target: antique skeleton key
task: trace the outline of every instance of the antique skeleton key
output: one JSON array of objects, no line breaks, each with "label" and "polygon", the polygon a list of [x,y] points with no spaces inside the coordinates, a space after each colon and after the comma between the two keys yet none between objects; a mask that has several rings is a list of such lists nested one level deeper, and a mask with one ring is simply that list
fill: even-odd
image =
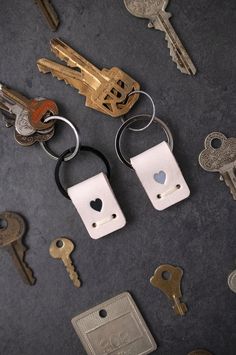
[{"label": "antique skeleton key", "polygon": [[59,112],[57,106],[54,101],[41,98],[29,99],[19,93],[0,84],[0,109],[5,117],[6,125],[7,127],[14,126],[15,130],[15,137],[18,143],[24,145],[30,145],[38,141],[44,141],[50,139],[54,133],[54,122],[44,123],[43,119],[50,115],[55,115]]},{"label": "antique skeleton key", "polygon": [[172,308],[173,308],[176,314],[183,316],[187,312],[187,308],[186,304],[180,301],[182,296],[181,289],[180,284],[181,286],[181,281],[183,274],[183,270],[179,267],[175,267],[171,265],[167,264],[165,265],[161,265],[155,270],[154,274],[155,275],[151,277],[150,281],[153,286],[160,289],[168,298],[172,300],[173,304]]},{"label": "antique skeleton key", "polygon": [[171,14],[165,11],[168,4],[169,0],[124,0],[124,3],[128,11],[133,15],[137,17],[149,19],[148,28],[154,28],[163,32],[165,32],[165,37],[168,43],[168,46],[173,62],[177,63],[177,67],[182,73],[190,75],[196,75],[196,69],[184,47],[171,24],[170,21]]},{"label": "antique skeleton key", "polygon": [[226,138],[226,136],[219,132],[212,132],[206,137],[205,142],[205,149],[200,153],[199,158],[199,163],[202,168],[207,171],[212,172],[220,172],[220,179],[226,183],[229,188],[234,200],[236,200],[236,138]]},{"label": "antique skeleton key", "polygon": [[25,256],[26,248],[23,243],[22,239],[25,233],[26,229],[25,221],[23,219],[19,214],[12,212],[4,212],[0,214],[0,247],[4,247],[8,251],[17,267],[24,282],[30,285],[34,285],[36,281],[33,275],[32,271],[26,263],[25,260]]},{"label": "antique skeleton key", "polygon": [[70,278],[73,282],[74,286],[79,288],[81,285],[81,281],[80,281],[77,273],[76,272],[74,267],[70,256],[74,249],[74,245],[72,241],[67,238],[63,237],[53,240],[52,242],[49,249],[49,254],[50,252],[51,257],[62,260],[65,266]]},{"label": "antique skeleton key", "polygon": [[36,5],[38,6],[47,22],[52,31],[56,31],[58,27],[60,22],[57,14],[53,6],[52,5],[50,0],[35,0]]},{"label": "antique skeleton key", "polygon": [[97,110],[113,117],[118,117],[127,113],[138,99],[139,95],[136,94],[129,96],[130,93],[135,90],[139,90],[140,86],[138,82],[137,82],[120,69],[116,67],[109,69],[104,69],[100,70],[71,48],[65,43],[59,39],[53,39],[51,42],[51,49],[55,55],[66,62],[68,67],[44,58],[38,60],[37,65],[40,72],[45,73],[49,72],[60,80],[64,80],[66,84],[70,84],[73,87],[78,90],[80,94],[86,96],[86,106]]}]

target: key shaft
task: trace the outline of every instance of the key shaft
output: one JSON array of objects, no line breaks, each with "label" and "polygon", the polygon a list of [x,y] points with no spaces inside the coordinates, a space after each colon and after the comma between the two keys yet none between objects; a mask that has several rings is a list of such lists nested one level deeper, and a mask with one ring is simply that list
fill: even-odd
[{"label": "key shaft", "polygon": [[55,10],[50,0],[35,0],[36,5],[37,5],[45,19],[52,31],[56,31],[58,28],[60,22],[59,19],[58,15]]}]

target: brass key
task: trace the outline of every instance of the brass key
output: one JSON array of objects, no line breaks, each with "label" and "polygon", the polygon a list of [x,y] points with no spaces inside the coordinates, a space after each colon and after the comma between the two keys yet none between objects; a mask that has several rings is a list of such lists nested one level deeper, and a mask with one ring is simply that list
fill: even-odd
[{"label": "brass key", "polygon": [[187,306],[179,300],[182,296],[181,289],[180,285],[183,274],[183,270],[179,267],[175,267],[171,265],[167,264],[165,265],[160,265],[155,271],[154,276],[151,277],[150,281],[153,286],[160,289],[168,298],[172,300],[173,304],[172,308],[173,308],[176,314],[183,316],[187,311]]},{"label": "brass key", "polygon": [[[139,83],[137,82],[120,69],[116,67],[109,69],[104,69],[100,70],[71,48],[65,43],[59,39],[52,39],[50,45],[54,54],[62,60],[66,61],[68,67],[62,65],[44,58],[38,60],[37,65],[40,72],[45,73],[49,72],[60,80],[63,80],[79,91],[82,95],[86,96],[86,106],[97,110],[113,117],[118,117],[127,113],[138,99],[139,95],[136,94],[129,96],[132,91],[141,89]],[[74,70],[67,67],[76,68]]]},{"label": "brass key", "polygon": [[72,261],[70,256],[74,249],[74,245],[72,241],[67,238],[63,237],[53,240],[50,246],[49,251],[50,255],[54,258],[62,260],[65,266],[70,278],[73,282],[74,286],[79,288],[81,285],[81,283],[73,265]]},{"label": "brass key", "polygon": [[52,30],[52,31],[56,31],[59,25],[59,19],[57,14],[53,6],[52,5],[50,0],[35,0],[35,2],[41,11],[49,26]]},{"label": "brass key", "polygon": [[25,222],[22,217],[18,214],[13,212],[5,212],[0,214],[0,247],[4,247],[8,251],[12,258],[24,282],[30,285],[34,285],[36,281],[33,275],[32,271],[26,263],[24,258],[25,258],[26,247],[23,244],[22,239],[25,233],[26,227]]}]

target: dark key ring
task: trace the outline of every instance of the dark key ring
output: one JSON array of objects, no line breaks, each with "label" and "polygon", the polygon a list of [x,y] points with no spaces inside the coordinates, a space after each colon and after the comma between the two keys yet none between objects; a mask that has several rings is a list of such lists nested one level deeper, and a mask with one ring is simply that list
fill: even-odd
[{"label": "dark key ring", "polygon": [[[63,161],[64,163],[64,158],[69,154],[75,150],[75,147],[72,147],[63,152],[59,157],[56,164],[55,171],[54,175],[57,186],[62,195],[68,199],[70,199],[70,198],[66,190],[62,185],[60,179],[60,168]],[[106,174],[108,178],[109,181],[110,179],[111,170],[110,165],[107,159],[101,152],[96,149],[92,147],[86,146],[81,146],[79,151],[86,151],[90,152],[94,154],[102,160],[105,165],[106,169]]]}]

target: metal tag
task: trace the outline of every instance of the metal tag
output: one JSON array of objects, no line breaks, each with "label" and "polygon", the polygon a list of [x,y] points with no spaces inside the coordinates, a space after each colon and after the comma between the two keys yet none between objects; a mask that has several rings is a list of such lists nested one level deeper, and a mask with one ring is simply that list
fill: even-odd
[{"label": "metal tag", "polygon": [[166,142],[163,142],[130,159],[131,163],[155,209],[159,210],[163,210],[176,203],[186,198],[190,195],[190,191],[172,152]]},{"label": "metal tag", "polygon": [[155,350],[156,350],[157,346],[151,334],[134,301],[129,293],[125,292],[79,315],[72,319],[72,324],[82,343],[88,355],[106,355],[110,354],[115,355],[142,355],[149,354]]},{"label": "metal tag", "polygon": [[106,175],[101,173],[88,179],[71,187],[67,191],[71,199],[82,219],[88,232],[93,239],[98,239],[121,228],[126,225],[126,220],[117,201]]}]

